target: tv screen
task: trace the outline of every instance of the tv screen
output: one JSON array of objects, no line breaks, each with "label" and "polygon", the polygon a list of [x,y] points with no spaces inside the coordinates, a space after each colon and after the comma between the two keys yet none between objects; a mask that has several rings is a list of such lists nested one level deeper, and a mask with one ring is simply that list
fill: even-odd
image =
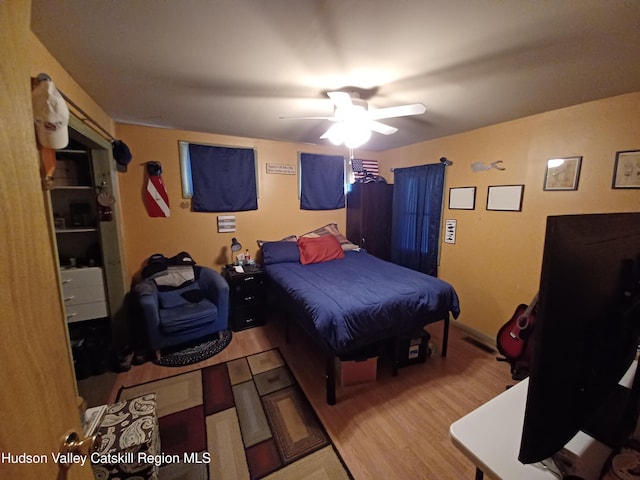
[{"label": "tv screen", "polygon": [[634,428],[637,417],[637,387],[634,393],[635,403],[631,398],[630,390],[621,388],[618,383],[631,364],[637,351],[640,321],[639,263],[640,259],[640,213],[553,216],[547,218],[538,303],[533,336],[534,346],[519,458],[522,463],[541,462],[551,457],[581,430],[616,448]]}]

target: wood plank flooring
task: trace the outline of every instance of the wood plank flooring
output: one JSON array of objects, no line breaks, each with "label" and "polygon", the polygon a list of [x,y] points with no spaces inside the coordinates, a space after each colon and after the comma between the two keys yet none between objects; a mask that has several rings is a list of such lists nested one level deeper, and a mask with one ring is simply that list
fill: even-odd
[{"label": "wood plank flooring", "polygon": [[[290,344],[285,342],[283,320],[273,313],[265,326],[234,333],[232,343],[219,354],[201,363],[180,368],[162,367],[149,363],[133,367],[129,372],[109,375],[106,402],[113,403],[121,386],[130,386],[223,362],[275,347],[279,347],[293,373],[309,399],[355,479],[473,479],[476,467],[450,442],[448,430],[450,424],[503,391],[511,382],[508,364],[496,361],[496,353],[488,352],[467,341],[465,332],[451,323],[448,356],[442,359],[439,353],[443,322],[427,327],[439,351],[424,363],[401,368],[397,377],[392,377],[390,359],[381,358],[378,365],[378,380],[374,382],[337,389],[337,405],[326,405],[324,384],[325,370],[324,356],[302,331],[292,328]],[[491,434],[487,431],[487,441],[491,441]]]}]

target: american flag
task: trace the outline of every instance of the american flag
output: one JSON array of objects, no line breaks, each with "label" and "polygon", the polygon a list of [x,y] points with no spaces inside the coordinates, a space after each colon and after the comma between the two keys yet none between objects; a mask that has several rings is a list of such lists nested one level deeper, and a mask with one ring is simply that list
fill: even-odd
[{"label": "american flag", "polygon": [[378,161],[374,160],[352,159],[352,170],[354,173],[354,179],[356,180],[363,179],[366,173],[374,175],[378,175],[379,173]]}]

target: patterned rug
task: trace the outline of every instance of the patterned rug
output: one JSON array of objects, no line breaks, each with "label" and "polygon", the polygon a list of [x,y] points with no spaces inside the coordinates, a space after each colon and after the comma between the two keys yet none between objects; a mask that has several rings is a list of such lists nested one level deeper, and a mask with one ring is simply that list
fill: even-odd
[{"label": "patterned rug", "polygon": [[162,350],[160,359],[153,359],[154,363],[164,366],[177,367],[189,365],[199,362],[211,357],[220,352],[227,347],[233,337],[231,331],[227,329],[218,333],[216,337],[202,341],[194,345],[185,346]]},{"label": "patterned rug", "polygon": [[167,464],[160,469],[160,479],[254,479],[265,478],[270,480],[312,478],[348,479],[352,478],[308,401],[294,379],[279,351],[274,349],[218,365],[121,390],[118,399],[122,401],[152,392],[156,393],[159,424],[161,453],[168,458],[185,458],[186,462]]}]

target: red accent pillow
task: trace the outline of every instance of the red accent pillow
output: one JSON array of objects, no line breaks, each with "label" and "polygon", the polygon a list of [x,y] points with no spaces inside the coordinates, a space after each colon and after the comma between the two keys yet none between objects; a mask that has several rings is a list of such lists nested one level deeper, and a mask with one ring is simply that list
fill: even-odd
[{"label": "red accent pillow", "polygon": [[314,238],[304,237],[300,237],[297,241],[300,252],[300,260],[303,265],[328,261],[330,260],[344,258],[344,252],[338,240],[332,235]]}]

